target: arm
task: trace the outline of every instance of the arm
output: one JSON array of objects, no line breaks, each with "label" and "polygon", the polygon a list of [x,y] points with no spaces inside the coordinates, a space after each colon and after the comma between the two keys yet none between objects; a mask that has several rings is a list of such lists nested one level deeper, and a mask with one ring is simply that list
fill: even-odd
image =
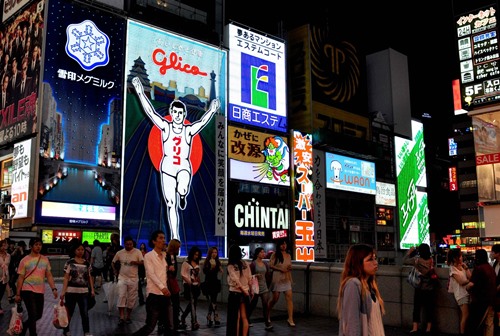
[{"label": "arm", "polygon": [[220,107],[220,102],[218,98],[212,100],[208,110],[205,113],[199,120],[193,123],[187,128],[190,135],[193,136],[200,132],[208,123]]},{"label": "arm", "polygon": [[60,299],[63,300],[64,300],[65,294],[67,290],[69,278],[69,273],[67,273],[65,272],[63,280],[63,285],[62,290],[60,295]]},{"label": "arm", "polygon": [[186,261],[182,263],[181,270],[181,276],[184,282],[188,284],[191,284],[190,270],[190,266]]},{"label": "arm", "polygon": [[52,290],[53,296],[54,294],[54,299],[57,299],[58,295],[57,288],[55,285],[54,279],[52,274],[50,268],[47,268],[45,275],[46,275],[47,281],[51,289],[55,289],[56,290]]},{"label": "arm", "polygon": [[344,331],[344,336],[358,335],[362,335],[361,308],[361,285],[358,279],[351,279],[345,284],[344,291],[342,298],[341,325]]},{"label": "arm", "polygon": [[157,113],[150,101],[145,94],[143,86],[139,78],[135,76],[132,80],[132,82],[144,111],[154,124],[161,129],[164,129],[163,123],[165,122],[164,118]]}]

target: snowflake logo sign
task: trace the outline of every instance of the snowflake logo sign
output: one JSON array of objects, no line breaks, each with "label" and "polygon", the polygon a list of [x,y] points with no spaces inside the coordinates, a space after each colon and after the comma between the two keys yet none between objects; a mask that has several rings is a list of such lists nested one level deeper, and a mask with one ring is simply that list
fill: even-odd
[{"label": "snowflake logo sign", "polygon": [[68,56],[76,60],[85,71],[90,71],[97,67],[107,65],[109,61],[109,49],[110,41],[109,37],[98,28],[95,23],[89,20],[86,20],[81,23],[68,25],[66,30],[67,40],[65,49]]}]

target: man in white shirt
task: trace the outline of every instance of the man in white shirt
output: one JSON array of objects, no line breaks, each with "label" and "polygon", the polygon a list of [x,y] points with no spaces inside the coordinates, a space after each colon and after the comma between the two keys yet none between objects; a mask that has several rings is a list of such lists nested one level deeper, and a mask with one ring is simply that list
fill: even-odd
[{"label": "man in white shirt", "polygon": [[171,329],[172,324],[170,320],[169,309],[171,304],[170,299],[171,294],[167,286],[167,269],[166,254],[164,250],[165,244],[165,235],[163,231],[159,230],[153,232],[150,241],[155,248],[144,255],[144,263],[146,271],[147,282],[146,289],[146,309],[147,315],[145,325],[134,333],[133,336],[138,336],[149,335],[155,328],[159,320],[165,326],[171,326],[164,330],[164,335],[174,335],[174,331]]},{"label": "man in white shirt", "polygon": [[[118,274],[118,299],[117,306],[119,310],[120,317],[118,325],[120,326],[126,323],[130,325],[131,321],[130,315],[137,300],[138,294],[138,283],[139,279],[138,272],[138,266],[144,264],[144,259],[142,254],[139,249],[135,248],[133,239],[129,236],[124,238],[124,244],[125,248],[118,251],[115,255],[112,261],[112,266],[115,274]],[[118,270],[118,262],[120,266]]]}]

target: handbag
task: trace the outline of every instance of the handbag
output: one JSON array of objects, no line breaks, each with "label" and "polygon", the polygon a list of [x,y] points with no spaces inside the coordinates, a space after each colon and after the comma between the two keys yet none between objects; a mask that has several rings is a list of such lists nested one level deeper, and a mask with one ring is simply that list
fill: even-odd
[{"label": "handbag", "polygon": [[251,282],[252,293],[255,295],[258,295],[259,293],[259,283],[258,279],[256,275],[252,275]]},{"label": "handbag", "polygon": [[417,269],[414,265],[408,274],[407,281],[412,287],[416,288],[420,288],[422,281],[422,275]]},{"label": "handbag", "polygon": [[55,328],[60,329],[66,328],[69,324],[69,320],[66,307],[65,308],[64,301],[61,299],[59,303],[54,305],[54,309],[53,324]]},{"label": "handbag", "polygon": [[18,304],[11,308],[11,313],[12,312],[8,330],[7,329],[7,334],[11,335],[12,336],[19,335],[22,333],[23,329],[23,309],[21,303],[18,303]]}]

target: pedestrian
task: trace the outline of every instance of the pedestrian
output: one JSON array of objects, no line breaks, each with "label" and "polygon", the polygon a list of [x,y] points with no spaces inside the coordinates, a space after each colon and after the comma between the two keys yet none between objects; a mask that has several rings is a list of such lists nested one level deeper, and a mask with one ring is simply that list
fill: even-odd
[{"label": "pedestrian", "polygon": [[263,259],[266,255],[266,251],[261,247],[257,247],[254,252],[253,256],[253,260],[250,266],[252,275],[256,276],[259,284],[259,294],[254,295],[250,305],[250,309],[248,313],[249,318],[256,307],[260,297],[262,305],[262,310],[265,323],[265,330],[272,330],[273,328],[272,324],[270,321],[269,310],[270,292],[267,285],[269,277],[272,276],[268,262]]},{"label": "pedestrian", "polygon": [[471,277],[471,273],[467,266],[463,261],[463,256],[461,250],[458,248],[453,248],[448,251],[447,258],[447,263],[450,268],[449,275],[449,286],[448,291],[452,293],[460,309],[460,325],[459,329],[460,335],[465,334],[466,325],[469,314],[469,310],[470,296],[465,286],[468,284]]},{"label": "pedestrian", "polygon": [[247,336],[249,333],[249,323],[247,314],[253,294],[251,288],[251,280],[252,278],[250,266],[246,261],[242,260],[242,255],[240,247],[235,244],[230,246],[228,254],[227,279],[229,290],[227,309],[227,319],[226,336]]},{"label": "pedestrian", "polygon": [[166,259],[168,267],[167,270],[167,281],[169,289],[171,293],[172,312],[172,326],[173,330],[178,330],[180,323],[179,317],[180,311],[180,287],[177,279],[178,267],[177,261],[177,257],[180,251],[181,243],[178,239],[172,238],[169,243],[166,250]]},{"label": "pedestrian", "polygon": [[95,289],[99,290],[102,285],[102,272],[105,265],[104,263],[103,254],[100,241],[96,239],[93,243],[93,248],[91,254],[91,258],[90,263],[92,267],[92,275]]},{"label": "pedestrian", "polygon": [[18,278],[18,267],[21,261],[27,254],[26,247],[26,243],[22,240],[17,243],[15,251],[11,255],[11,260],[9,266],[9,270],[10,278],[9,283],[12,291],[12,295],[9,299],[9,303],[13,303],[15,299],[15,295],[17,292],[17,288],[16,286]]},{"label": "pedestrian", "polygon": [[496,277],[496,288],[497,288],[496,292],[494,308],[495,313],[494,318],[494,330],[495,328],[494,335],[500,335],[500,244],[494,244],[491,249],[491,258],[493,261],[492,267],[493,266]]},{"label": "pedestrian", "polygon": [[[70,259],[64,264],[64,272],[63,287],[61,292],[60,299],[65,301],[65,305],[67,310],[70,323],[75,310],[76,305],[78,304],[84,336],[90,335],[88,295],[90,290],[90,296],[95,297],[95,293],[93,285],[93,279],[91,275],[91,269],[90,262],[85,259],[85,247],[83,243],[77,239],[72,239],[70,249]],[[70,335],[70,324],[62,331],[64,336]]]},{"label": "pedestrian", "polygon": [[[221,291],[221,279],[220,281],[219,276],[223,271],[222,265],[219,259],[218,251],[217,247],[209,247],[203,266],[203,272],[205,276],[204,285],[206,289],[204,293],[208,300],[207,324],[210,328],[213,324],[216,328],[220,326],[220,320],[219,316],[217,312],[217,299],[218,295]],[[212,322],[212,320],[212,313],[214,318]]]},{"label": "pedestrian", "polygon": [[371,246],[364,244],[357,244],[350,247],[346,256],[340,282],[337,306],[337,312],[339,320],[339,336],[356,336],[360,335],[373,336],[384,336],[385,334],[382,317],[385,312],[384,306],[384,302],[380,294],[376,279],[376,273],[378,269],[378,264],[375,250]]},{"label": "pedestrian", "polygon": [[[118,280],[117,284],[118,288],[118,299],[117,306],[119,310],[119,320],[118,325],[120,326],[131,323],[131,313],[136,303],[138,295],[138,290],[139,278],[138,271],[139,265],[144,265],[144,259],[142,253],[136,248],[132,237],[128,236],[124,238],[125,248],[118,251],[113,258],[112,263],[114,274],[118,276]],[[119,271],[116,265],[120,264]]]},{"label": "pedestrian", "polygon": [[[169,321],[168,308],[171,305],[170,300],[170,292],[167,286],[167,270],[166,254],[164,250],[165,242],[165,234],[162,230],[157,230],[152,233],[150,242],[154,249],[144,255],[144,263],[146,271],[147,282],[146,287],[146,318],[145,325],[134,333],[133,336],[141,336],[148,335],[153,332],[158,322],[162,322],[163,326],[170,326],[171,322]],[[164,329],[164,335],[173,335],[174,331],[169,327]]]},{"label": "pedestrian", "polygon": [[26,255],[19,263],[18,272],[19,277],[17,281],[15,303],[24,302],[28,316],[27,320],[23,322],[23,336],[29,330],[30,336],[37,336],[37,328],[36,323],[43,316],[45,286],[44,279],[46,278],[49,285],[52,290],[54,299],[58,299],[58,294],[51,271],[51,264],[47,257],[40,254],[42,247],[42,240],[38,237],[34,237],[30,239],[29,245],[31,249],[30,254]]},{"label": "pedestrian", "polygon": [[92,250],[89,245],[87,240],[83,242],[84,250],[84,259],[90,263],[91,256]]},{"label": "pedestrian", "polygon": [[293,304],[292,281],[291,269],[292,270],[291,256],[287,251],[287,241],[283,239],[277,242],[277,249],[271,256],[269,264],[271,269],[273,270],[273,275],[271,285],[272,297],[269,303],[269,317],[267,321],[271,324],[270,317],[271,311],[272,309],[279,299],[281,292],[284,292],[287,305],[287,309],[288,317],[287,322],[290,327],[295,327],[293,316]]},{"label": "pedestrian", "polygon": [[113,281],[117,280],[117,275],[114,274],[114,270],[112,266],[112,261],[116,253],[123,248],[120,244],[120,238],[118,234],[117,233],[113,233],[110,237],[111,242],[110,247],[107,251],[106,255],[105,266],[108,269],[109,281],[113,282]]},{"label": "pedestrian", "polygon": [[187,259],[182,263],[181,270],[181,276],[183,281],[184,293],[184,297],[188,302],[188,303],[181,316],[181,322],[179,326],[180,329],[186,329],[187,327],[185,320],[188,315],[191,314],[191,331],[198,330],[200,326],[197,320],[196,310],[199,294],[200,296],[200,269],[199,264],[201,256],[201,251],[197,246],[193,246],[189,251]]},{"label": "pedestrian", "polygon": [[4,315],[4,311],[1,307],[1,302],[9,283],[9,266],[11,258],[10,254],[7,253],[8,244],[6,239],[2,239],[4,240],[0,240],[0,316]]},{"label": "pedestrian", "polygon": [[107,254],[109,250],[109,245],[105,244],[101,244],[101,248],[103,252],[102,254],[104,263],[104,266],[102,270],[102,281],[104,282],[108,282],[109,274],[110,272],[106,264],[107,258]]},{"label": "pedestrian", "polygon": [[[140,264],[138,270],[138,274],[139,278],[138,289],[139,305],[144,305],[145,303],[143,291],[142,287],[144,286],[145,282],[145,277],[146,277],[144,264]],[[143,256],[148,252],[147,248],[145,243],[141,243],[139,249]]]},{"label": "pedestrian", "polygon": [[496,290],[496,277],[494,269],[488,262],[488,255],[485,249],[479,249],[475,251],[475,265],[469,282],[466,286],[471,296],[471,300],[469,312],[469,317],[466,329],[466,334],[470,336],[476,335],[489,336],[493,336],[494,329],[493,324],[494,311],[493,306],[495,302]]},{"label": "pedestrian", "polygon": [[[423,287],[414,289],[413,320],[411,334],[418,333],[422,310],[425,317],[426,325],[425,332],[429,334],[431,333],[432,325],[435,318],[435,303],[436,295],[435,288],[426,288]],[[422,243],[417,248],[411,247],[403,259],[403,264],[415,267],[422,275],[425,279],[426,282],[434,265],[431,253],[430,247],[427,243]]]}]

